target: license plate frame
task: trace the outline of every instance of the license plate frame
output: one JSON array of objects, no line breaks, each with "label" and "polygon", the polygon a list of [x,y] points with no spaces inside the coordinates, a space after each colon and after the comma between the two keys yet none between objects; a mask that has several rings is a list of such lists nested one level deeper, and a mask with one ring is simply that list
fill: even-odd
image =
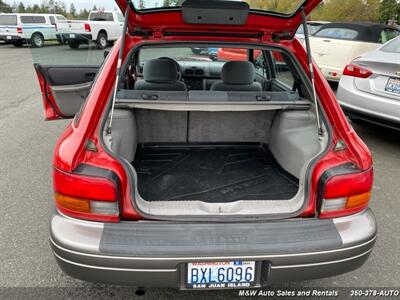
[{"label": "license plate frame", "polygon": [[69,38],[74,39],[76,38],[76,34],[69,34]]},{"label": "license plate frame", "polygon": [[[385,89],[386,92],[397,95],[400,95],[400,78],[390,77],[389,78],[386,84]],[[394,87],[389,87],[389,85],[394,85]]]},{"label": "license plate frame", "polygon": [[12,36],[6,36],[7,41],[8,40],[11,40],[12,38]]},{"label": "license plate frame", "polygon": [[[249,259],[234,259],[230,260],[207,260],[189,261],[185,263],[180,264],[180,290],[208,290],[231,289],[239,289],[254,288],[258,288],[262,286],[261,282],[266,282],[269,274],[270,266],[270,262],[260,261],[256,261]],[[237,261],[254,261],[254,281],[248,284],[230,284],[211,286],[202,287],[198,286],[193,286],[193,284],[188,283],[188,277],[189,263],[202,263],[207,262],[209,263],[234,262]]]}]

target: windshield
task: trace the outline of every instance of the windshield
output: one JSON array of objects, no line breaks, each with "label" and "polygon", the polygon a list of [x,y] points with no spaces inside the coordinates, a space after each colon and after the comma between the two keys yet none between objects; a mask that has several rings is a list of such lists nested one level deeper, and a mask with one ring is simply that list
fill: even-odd
[{"label": "windshield", "polygon": [[396,38],[382,47],[381,51],[386,52],[396,53],[400,53],[400,38]]},{"label": "windshield", "polygon": [[[296,12],[300,6],[304,4],[305,0],[244,0],[250,5],[250,9],[255,10],[259,10],[277,13],[281,14],[290,15]],[[165,0],[161,2],[160,0],[133,0],[133,4],[137,10],[153,9],[157,8],[180,7],[185,0]]]}]

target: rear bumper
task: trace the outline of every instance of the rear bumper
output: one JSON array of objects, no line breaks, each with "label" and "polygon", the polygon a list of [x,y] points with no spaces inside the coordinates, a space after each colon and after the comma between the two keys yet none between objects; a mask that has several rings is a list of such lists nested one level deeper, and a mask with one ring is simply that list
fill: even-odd
[{"label": "rear bumper", "polygon": [[337,98],[344,111],[351,117],[360,119],[383,126],[395,129],[400,129],[400,101],[364,92],[357,89],[354,84],[354,78],[347,76],[343,76],[340,82],[337,93]]},{"label": "rear bumper", "polygon": [[152,222],[122,222],[118,224],[108,224],[80,221],[55,214],[52,218],[50,226],[50,240],[55,257],[62,270],[73,277],[88,281],[108,283],[112,284],[151,287],[172,287],[184,289],[184,267],[187,262],[233,260],[253,260],[262,262],[260,287],[271,283],[313,279],[336,275],[351,271],[361,266],[367,259],[375,243],[377,227],[374,215],[369,209],[359,214],[348,217],[329,220],[301,220],[279,221],[267,223],[233,223],[229,224]]},{"label": "rear bumper", "polygon": [[0,35],[0,40],[3,40],[10,43],[17,42],[26,42],[26,39],[22,38],[21,36],[15,35]]},{"label": "rear bumper", "polygon": [[64,33],[60,34],[57,34],[57,40],[61,42],[67,43],[69,41],[78,42],[83,44],[84,43],[90,43],[88,42],[92,41],[92,34],[71,33],[70,33]]}]

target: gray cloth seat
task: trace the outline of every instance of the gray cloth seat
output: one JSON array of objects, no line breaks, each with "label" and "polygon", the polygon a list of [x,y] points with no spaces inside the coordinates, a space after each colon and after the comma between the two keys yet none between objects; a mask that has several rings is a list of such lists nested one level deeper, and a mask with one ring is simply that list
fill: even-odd
[{"label": "gray cloth seat", "polygon": [[254,66],[251,62],[245,61],[232,61],[226,63],[223,67],[222,71],[221,76],[222,81],[217,82],[212,85],[211,88],[212,91],[262,91],[262,87],[260,83],[254,81],[255,77],[255,70]]},{"label": "gray cloth seat", "polygon": [[178,75],[179,71],[177,66],[172,60],[166,59],[154,59],[148,61],[144,64],[143,75],[143,80],[137,80],[135,84],[135,90],[144,90],[167,91],[187,91],[186,85],[182,82],[178,80]]}]

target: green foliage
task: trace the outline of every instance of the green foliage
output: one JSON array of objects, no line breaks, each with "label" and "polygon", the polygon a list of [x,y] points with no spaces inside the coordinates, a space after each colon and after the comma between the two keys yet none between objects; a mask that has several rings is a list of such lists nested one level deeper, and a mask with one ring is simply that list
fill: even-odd
[{"label": "green foliage", "polygon": [[13,12],[12,11],[12,10],[11,6],[5,3],[1,0],[0,1],[0,12],[7,13]]},{"label": "green foliage", "polygon": [[400,23],[400,2],[399,2],[395,0],[382,0],[382,1],[379,8],[379,20],[382,22],[387,23],[392,20],[398,20],[396,21]]}]

